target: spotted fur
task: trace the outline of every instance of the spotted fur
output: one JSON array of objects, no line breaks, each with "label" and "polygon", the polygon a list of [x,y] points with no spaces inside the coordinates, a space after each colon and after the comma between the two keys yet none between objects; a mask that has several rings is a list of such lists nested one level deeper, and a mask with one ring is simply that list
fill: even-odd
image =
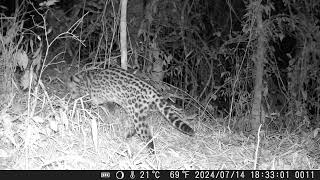
[{"label": "spotted fur", "polygon": [[158,92],[155,88],[140,78],[121,69],[115,68],[110,68],[106,69],[97,69],[85,71],[72,76],[68,84],[72,97],[75,98],[82,96],[89,95],[94,104],[102,104],[108,102],[115,102],[124,108],[124,109],[133,120],[133,125],[126,137],[130,137],[136,134],[145,142],[149,142],[148,147],[154,150],[154,145],[152,140],[151,142],[152,137],[148,123],[146,121],[147,112],[151,109],[157,109],[165,118],[169,123],[182,132],[190,136],[194,135],[194,131],[188,124],[183,121],[183,115],[182,111],[173,105],[163,97]]}]

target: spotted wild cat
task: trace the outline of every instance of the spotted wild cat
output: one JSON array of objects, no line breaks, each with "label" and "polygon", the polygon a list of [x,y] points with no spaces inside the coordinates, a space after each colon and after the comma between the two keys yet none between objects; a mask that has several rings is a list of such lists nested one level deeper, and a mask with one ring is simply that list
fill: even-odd
[{"label": "spotted wild cat", "polygon": [[188,124],[183,121],[183,114],[181,110],[177,108],[164,98],[160,94],[155,88],[143,80],[134,75],[129,73],[124,70],[116,68],[109,68],[107,69],[94,69],[81,72],[70,77],[68,84],[69,89],[73,98],[89,95],[94,104],[102,104],[108,102],[113,102],[118,104],[124,108],[124,109],[133,120],[132,127],[127,134],[127,138],[137,134],[144,142],[149,142],[148,147],[154,150],[154,146],[153,141],[150,141],[152,138],[148,123],[146,121],[146,116],[149,109],[157,109],[175,128],[188,135],[193,136],[195,132]]}]

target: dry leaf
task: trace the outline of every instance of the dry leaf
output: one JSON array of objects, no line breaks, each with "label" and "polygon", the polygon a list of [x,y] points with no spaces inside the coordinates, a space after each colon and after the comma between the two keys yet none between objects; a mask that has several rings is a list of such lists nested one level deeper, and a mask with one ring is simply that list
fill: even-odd
[{"label": "dry leaf", "polygon": [[43,123],[44,121],[45,120],[41,117],[39,116],[35,116],[31,118],[33,119],[33,120],[38,123]]},{"label": "dry leaf", "polygon": [[[26,70],[21,78],[21,83],[20,85],[22,88],[24,90],[30,87],[28,86],[31,84],[31,85],[34,84],[36,78],[37,78],[36,74],[32,71],[32,73],[30,70]],[[30,82],[31,80],[31,83]]]},{"label": "dry leaf", "polygon": [[61,119],[62,122],[66,128],[67,130],[69,126],[68,127],[69,123],[68,118],[66,112],[61,108],[60,107],[59,112]]},{"label": "dry leaf", "polygon": [[54,120],[50,120],[49,123],[50,128],[54,131],[57,132],[58,132],[58,122]]},{"label": "dry leaf", "polygon": [[23,68],[23,70],[27,68],[28,62],[29,60],[27,55],[25,51],[23,50],[18,50],[20,51],[16,52],[15,57],[15,61],[22,70]]}]

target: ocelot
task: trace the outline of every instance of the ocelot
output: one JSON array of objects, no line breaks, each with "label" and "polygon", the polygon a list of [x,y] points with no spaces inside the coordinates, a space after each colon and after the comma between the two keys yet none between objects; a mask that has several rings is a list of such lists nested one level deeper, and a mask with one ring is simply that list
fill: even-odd
[{"label": "ocelot", "polygon": [[193,136],[195,132],[188,124],[183,121],[183,114],[181,110],[177,108],[166,99],[160,95],[160,93],[152,86],[145,81],[134,75],[129,73],[124,70],[116,68],[110,68],[106,69],[97,69],[87,70],[71,76],[67,85],[73,98],[89,95],[93,104],[103,104],[107,102],[113,102],[123,107],[126,112],[133,120],[132,126],[127,134],[127,138],[131,137],[136,134],[145,142],[149,142],[148,146],[153,152],[154,148],[154,143],[151,141],[152,137],[148,124],[146,121],[146,117],[148,110],[153,109],[157,110],[175,127],[182,132],[188,135]]}]

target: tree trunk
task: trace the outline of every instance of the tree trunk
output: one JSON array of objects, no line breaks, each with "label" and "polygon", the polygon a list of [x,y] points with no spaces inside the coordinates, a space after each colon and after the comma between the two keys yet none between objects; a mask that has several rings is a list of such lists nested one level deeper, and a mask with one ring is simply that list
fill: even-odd
[{"label": "tree trunk", "polygon": [[127,23],[126,19],[127,13],[127,0],[121,0],[121,10],[120,27],[120,37],[121,55],[121,65],[122,69],[127,70],[127,65],[128,67],[127,60]]},{"label": "tree trunk", "polygon": [[262,115],[262,103],[262,83],[264,71],[265,54],[266,52],[265,45],[266,41],[263,24],[262,15],[262,10],[257,10],[257,17],[256,19],[257,23],[258,43],[257,48],[256,55],[253,55],[253,60],[255,64],[255,73],[253,74],[255,77],[254,95],[251,114],[252,115],[251,122],[252,127],[254,131],[258,130],[260,124],[264,122],[264,118]]}]

